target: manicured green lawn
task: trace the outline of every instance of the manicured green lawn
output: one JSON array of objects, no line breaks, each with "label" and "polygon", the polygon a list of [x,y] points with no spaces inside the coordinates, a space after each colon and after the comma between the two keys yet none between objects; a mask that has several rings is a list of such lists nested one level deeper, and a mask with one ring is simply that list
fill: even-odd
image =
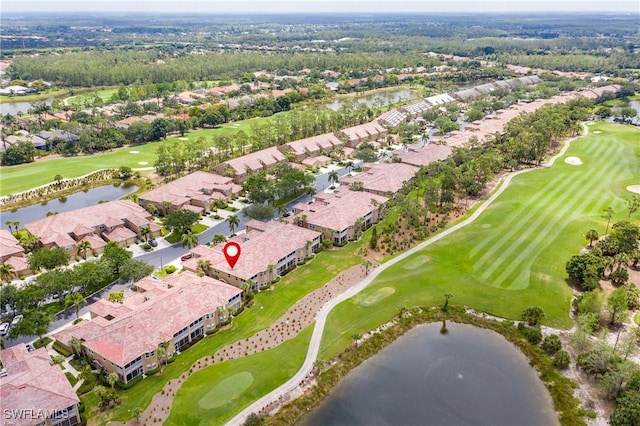
[{"label": "manicured green lawn", "polygon": [[[176,394],[170,415],[164,425],[220,425],[231,419],[237,412],[275,388],[295,374],[303,362],[313,327],[312,324],[294,338],[270,350],[246,357],[213,365],[191,375],[179,389]],[[275,365],[279,368],[268,368]]]},{"label": "manicured green lawn", "polygon": [[107,88],[99,90],[95,91],[92,91],[78,95],[76,95],[66,98],[65,101],[69,104],[82,104],[89,99],[93,99],[96,95],[101,98],[103,102],[107,102],[111,100],[113,94],[117,93],[118,89],[116,88]]},{"label": "manicured green lawn", "polygon": [[52,159],[45,159],[32,163],[13,166],[4,166],[0,168],[0,195],[5,195],[26,190],[52,182],[57,174],[61,174],[65,178],[71,178],[81,176],[100,169],[109,168],[117,168],[123,166],[134,168],[152,167],[157,157],[156,149],[160,141],[141,145],[121,148],[107,153],[90,155],[81,155],[74,157],[64,157]]},{"label": "manicured green lawn", "polygon": [[[546,314],[545,325],[568,329],[572,323],[568,316],[570,300],[572,293],[566,282],[565,262],[586,244],[583,234],[593,228],[604,234],[606,222],[601,216],[604,208],[610,206],[617,212],[613,221],[627,219],[625,202],[632,194],[624,190],[627,185],[640,182],[640,130],[632,127],[608,124],[597,124],[590,127],[590,135],[573,143],[565,156],[557,160],[551,168],[531,171],[515,178],[507,189],[476,221],[383,272],[369,288],[338,306],[330,315],[325,331],[320,358],[328,359],[349,345],[353,334],[374,328],[398,312],[399,307],[426,306],[443,303],[445,292],[454,293],[452,303],[464,305],[499,316],[518,319],[523,309],[529,306],[541,306]],[[567,156],[578,156],[584,165],[574,167],[563,162]]]},{"label": "manicured green lawn", "polygon": [[[153,142],[145,144],[121,148],[106,153],[90,155],[80,155],[76,157],[64,157],[52,159],[45,159],[32,163],[0,168],[0,196],[23,191],[52,182],[55,175],[60,174],[66,178],[81,176],[103,168],[117,168],[123,166],[134,168],[152,167],[157,158],[156,149],[161,142]],[[276,116],[271,117],[246,120],[236,123],[228,123],[216,129],[200,129],[187,133],[184,137],[193,140],[204,137],[208,144],[212,146],[211,135],[224,132],[232,135],[243,129],[249,135],[251,123],[258,122],[262,124],[271,120]],[[166,140],[171,143],[176,142],[180,143],[184,141],[178,136],[173,136]]]},{"label": "manicured green lawn", "polygon": [[[309,263],[292,271],[277,283],[274,291],[264,291],[256,294],[254,306],[244,312],[233,321],[233,326],[230,330],[222,331],[205,339],[182,353],[175,362],[167,366],[162,375],[158,374],[148,377],[126,392],[121,392],[122,403],[113,412],[112,420],[124,420],[132,418],[132,410],[136,407],[146,408],[154,394],[160,392],[166,381],[178,377],[200,358],[212,355],[221,348],[231,343],[247,338],[267,327],[286,312],[294,303],[305,295],[326,283],[338,273],[360,262],[361,258],[353,254],[363,242],[361,241],[339,249],[320,253]],[[261,386],[254,381],[252,387]],[[300,352],[307,352],[303,347]]]}]

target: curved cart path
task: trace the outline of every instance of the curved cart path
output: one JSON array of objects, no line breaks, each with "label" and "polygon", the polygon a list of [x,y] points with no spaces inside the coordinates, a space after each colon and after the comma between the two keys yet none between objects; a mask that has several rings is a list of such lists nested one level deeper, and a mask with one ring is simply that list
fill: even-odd
[{"label": "curved cart path", "polygon": [[[357,284],[324,305],[318,314],[315,326],[304,363],[298,371],[290,380],[245,408],[226,424],[233,426],[238,426],[243,424],[246,419],[251,413],[258,412],[268,405],[276,402],[290,392],[294,391],[311,372],[319,351],[322,336],[328,315],[336,305],[352,297],[365,288],[383,271],[417,252],[475,221],[506,189],[513,178],[517,175],[539,169],[533,168],[518,171],[507,175],[502,181],[502,185],[468,218],[419,244],[378,267],[370,274]],[[588,135],[588,127],[583,124],[584,134],[567,140],[560,152],[547,161],[543,166],[548,167],[552,165],[556,159],[564,155],[572,140]]]}]

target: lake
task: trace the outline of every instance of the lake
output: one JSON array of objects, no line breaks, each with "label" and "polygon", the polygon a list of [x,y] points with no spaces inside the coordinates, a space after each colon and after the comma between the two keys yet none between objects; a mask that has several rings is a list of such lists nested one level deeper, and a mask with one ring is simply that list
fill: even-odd
[{"label": "lake", "polygon": [[[31,107],[33,103],[39,102],[43,102],[50,106],[56,98],[52,97],[43,100],[27,102],[23,101],[19,101],[0,104],[0,112],[2,115],[9,114],[16,115],[20,112],[26,114]],[[14,98],[19,100],[19,97]]]},{"label": "lake", "polygon": [[328,398],[297,423],[304,426],[329,425],[368,425],[559,425],[550,394],[525,356],[502,336],[492,331],[463,324],[448,323],[448,335],[440,334],[440,322],[416,327],[344,377]]},{"label": "lake", "polygon": [[5,221],[20,221],[22,227],[27,223],[46,217],[47,213],[55,211],[60,213],[94,205],[103,200],[108,201],[119,199],[137,190],[138,186],[131,186],[127,188],[123,185],[116,187],[112,185],[106,185],[94,188],[85,192],[81,191],[67,197],[65,203],[57,199],[49,200],[46,205],[36,204],[21,208],[14,212],[10,211],[5,211],[1,213],[2,219],[0,225],[0,229],[8,229]]}]

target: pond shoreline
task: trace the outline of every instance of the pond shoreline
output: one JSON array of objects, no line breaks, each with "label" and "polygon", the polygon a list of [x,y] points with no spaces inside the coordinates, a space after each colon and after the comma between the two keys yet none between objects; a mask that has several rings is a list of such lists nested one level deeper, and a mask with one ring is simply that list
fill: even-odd
[{"label": "pond shoreline", "polygon": [[258,415],[266,416],[266,424],[282,425],[294,424],[310,410],[326,399],[341,379],[368,359],[418,325],[446,321],[470,325],[494,331],[502,336],[524,354],[535,369],[551,396],[560,423],[564,425],[585,425],[578,399],[573,396],[574,383],[553,366],[550,358],[542,349],[529,343],[513,325],[513,321],[499,321],[472,315],[461,308],[452,306],[446,314],[438,306],[427,310],[417,309],[399,314],[387,323],[368,333],[367,338],[357,342],[359,346],[352,346],[327,363],[329,367],[318,374],[311,374],[301,385],[291,401],[283,400],[266,408]]}]

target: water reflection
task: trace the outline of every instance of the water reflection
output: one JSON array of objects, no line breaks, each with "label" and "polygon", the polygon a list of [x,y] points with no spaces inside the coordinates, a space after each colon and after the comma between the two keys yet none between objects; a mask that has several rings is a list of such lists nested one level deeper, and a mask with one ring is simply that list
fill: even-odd
[{"label": "water reflection", "polygon": [[497,333],[463,324],[447,323],[448,334],[441,334],[441,323],[435,323],[417,327],[348,374],[325,402],[300,421],[303,426],[328,425],[558,425],[551,397],[524,355]]},{"label": "water reflection", "polygon": [[85,192],[81,191],[65,198],[50,200],[45,203],[33,205],[21,208],[14,212],[9,211],[1,212],[2,219],[0,224],[0,228],[7,229],[6,221],[19,221],[22,225],[46,217],[48,212],[56,212],[60,213],[98,204],[101,201],[110,201],[119,199],[137,190],[138,186],[132,186],[126,187],[123,185],[118,186],[106,185],[90,189]]}]

